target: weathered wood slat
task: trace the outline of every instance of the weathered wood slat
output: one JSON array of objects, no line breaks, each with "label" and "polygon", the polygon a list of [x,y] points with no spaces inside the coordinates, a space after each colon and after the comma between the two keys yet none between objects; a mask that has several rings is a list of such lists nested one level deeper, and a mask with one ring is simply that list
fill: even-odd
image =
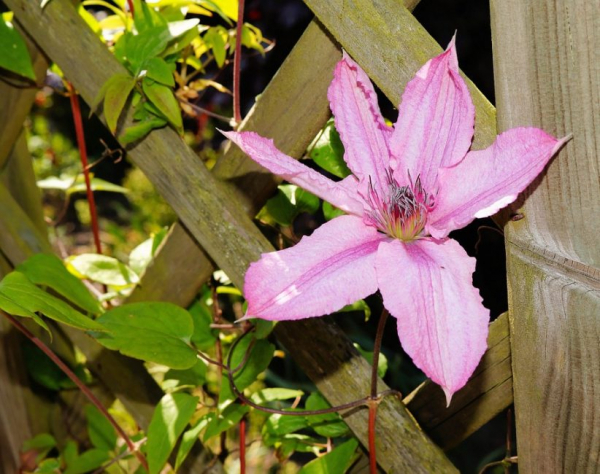
[{"label": "weathered wood slat", "polygon": [[[242,283],[244,271],[250,261],[255,260],[260,252],[270,248],[260,233],[236,205],[234,200],[214,181],[206,169],[201,166],[195,156],[171,130],[157,130],[131,150],[130,154],[180,216],[188,228],[217,262],[238,285]],[[90,101],[107,78],[123,69],[83,23],[70,5],[60,2],[51,2],[42,13],[37,2],[21,3],[9,0],[18,20],[59,65],[86,99]],[[382,459],[389,465],[396,462],[410,466],[414,472],[430,472],[433,465],[440,472],[454,472],[454,468],[440,450],[423,435],[418,439],[408,437],[403,444],[398,444],[398,438],[394,437],[393,455]],[[405,430],[416,433],[418,429],[400,402],[386,409],[398,419]],[[357,375],[349,371],[339,370],[329,376],[338,379],[337,387],[346,386],[343,379]],[[349,362],[363,373],[368,367],[366,361],[350,352],[353,357]],[[366,438],[365,424],[348,422],[362,440]],[[319,356],[326,357],[326,347],[313,347]],[[322,321],[315,321],[313,328],[318,330],[326,324]],[[78,57],[84,65],[72,63],[71,57]],[[340,342],[352,349],[350,342],[343,338]],[[43,18],[46,26],[43,30],[37,28]],[[347,397],[356,398],[359,394],[348,392]],[[91,57],[94,61],[84,61]],[[399,429],[395,425],[394,434]]]},{"label": "weathered wood slat", "polygon": [[593,473],[600,470],[600,321],[600,247],[597,242],[600,231],[600,114],[600,6],[597,1],[574,0],[570,2],[495,0],[491,3],[496,90],[500,130],[518,126],[538,126],[557,136],[573,133],[573,138],[549,166],[544,176],[528,190],[522,211],[525,218],[506,227],[509,288],[509,308],[519,459],[519,471],[524,473],[553,472]]}]

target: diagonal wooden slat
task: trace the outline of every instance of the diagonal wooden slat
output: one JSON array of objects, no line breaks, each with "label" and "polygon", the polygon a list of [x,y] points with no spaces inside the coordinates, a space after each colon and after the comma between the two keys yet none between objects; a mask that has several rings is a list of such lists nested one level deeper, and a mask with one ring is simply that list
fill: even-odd
[{"label": "diagonal wooden slat", "polygon": [[[130,150],[130,156],[140,167],[177,212],[190,231],[235,283],[242,284],[245,267],[263,251],[271,248],[249,219],[242,213],[233,197],[227,194],[173,131],[164,129],[152,132],[149,136]],[[20,2],[8,0],[18,20],[61,68],[88,102],[92,100],[104,81],[113,74],[124,70],[77,15],[71,5],[63,2],[52,2],[42,11],[36,1]],[[420,431],[399,401],[388,400],[383,405],[382,418],[395,421],[393,431],[386,430],[379,438],[381,444],[385,443],[381,461],[383,467],[404,466],[415,472],[455,472],[454,468],[441,451]],[[359,394],[346,389],[346,381],[360,375],[362,382],[368,382],[369,364],[358,355],[343,333],[337,329],[330,333],[345,351],[345,365],[317,382],[326,397],[333,398],[332,385],[339,394],[343,386],[345,396],[355,399]],[[349,425],[361,440],[366,441],[366,426],[362,410],[348,421]],[[320,358],[328,359],[328,348],[315,345],[309,359],[302,361],[315,367]],[[307,328],[316,333],[331,329],[322,321],[307,322]],[[407,434],[399,444],[397,435],[399,428]],[[288,332],[287,325],[282,325],[277,334]],[[46,29],[36,28],[43,19]],[[72,57],[76,57],[80,60],[75,64]],[[356,373],[349,369],[357,368]]]}]

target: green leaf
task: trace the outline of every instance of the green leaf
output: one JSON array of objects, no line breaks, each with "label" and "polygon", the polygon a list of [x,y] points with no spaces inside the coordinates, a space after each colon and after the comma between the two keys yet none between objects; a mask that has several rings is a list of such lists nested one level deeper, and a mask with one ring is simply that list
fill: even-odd
[{"label": "green leaf", "polygon": [[40,286],[45,286],[50,288],[68,300],[87,312],[96,315],[102,312],[102,308],[99,302],[91,295],[89,291],[82,282],[68,271],[62,261],[57,256],[49,254],[35,254],[17,267],[16,270],[22,273],[33,283]]},{"label": "green leaf", "polygon": [[319,453],[319,448],[317,445],[322,443],[322,441],[313,437],[297,433],[291,433],[277,439],[277,449],[278,457],[286,459],[296,451],[301,452],[309,452],[318,455]]},{"label": "green leaf", "polygon": [[173,74],[174,68],[175,70],[174,64],[168,64],[163,58],[156,57],[149,60],[147,64],[147,69],[146,76],[151,79],[157,82],[170,87],[174,87],[175,83]]},{"label": "green leaf", "polygon": [[[336,437],[345,436],[349,433],[349,429],[339,414],[335,413],[328,414],[306,416],[310,425],[315,431],[318,434],[325,437]],[[319,410],[329,408],[331,406],[319,392],[313,392],[308,398],[305,406],[307,410]]]},{"label": "green leaf", "polygon": [[114,427],[112,425],[100,411],[94,405],[86,405],[84,409],[87,421],[87,429],[90,440],[94,447],[107,451],[111,451],[115,449],[117,442],[117,434]]},{"label": "green leaf", "polygon": [[[169,23],[169,27],[171,35],[175,38],[169,42],[168,45],[161,55],[164,57],[175,54],[182,50],[199,37],[199,30],[196,25],[196,27],[191,28],[182,34],[176,35],[171,28],[174,23]],[[184,20],[180,22],[175,22],[183,24],[191,21],[195,21],[197,25],[197,20]],[[176,28],[179,29],[180,27],[186,25],[177,25]]]},{"label": "green leaf", "polygon": [[139,275],[143,273],[152,260],[158,247],[166,235],[166,229],[161,230],[148,239],[140,244],[132,250],[129,256],[129,267]]},{"label": "green leaf", "polygon": [[322,207],[324,216],[327,221],[328,221],[345,214],[345,212],[340,209],[336,207],[335,207],[328,202],[327,201],[323,201],[323,203]]},{"label": "green leaf", "polygon": [[203,38],[205,43],[212,51],[218,67],[220,68],[224,65],[227,53],[226,48],[228,37],[227,31],[221,26],[216,26],[208,29]]},{"label": "green leaf", "polygon": [[275,327],[277,323],[274,321],[270,321],[259,319],[254,319],[256,329],[254,335],[258,339],[263,339],[269,336]]},{"label": "green leaf", "polygon": [[45,458],[50,451],[57,446],[55,438],[51,435],[47,433],[42,433],[24,442],[20,450],[25,453],[26,452],[34,450],[37,452],[36,459],[36,463],[38,463]]},{"label": "green leaf", "polygon": [[[235,385],[239,390],[243,390],[251,384],[257,379],[258,375],[265,371],[273,357],[275,346],[263,339],[259,340],[254,339],[255,343],[243,368],[237,372],[234,376]],[[236,347],[231,359],[231,368],[234,369],[243,361],[246,353],[253,338],[247,335]],[[219,394],[219,406],[225,402],[236,398],[232,391],[229,383],[224,383]],[[228,381],[226,373],[224,373],[224,381]]]},{"label": "green leaf", "polygon": [[18,31],[16,31],[12,24],[0,16],[0,67],[36,82],[36,79],[30,55],[25,43]]},{"label": "green leaf", "polygon": [[157,363],[176,369],[188,369],[197,363],[196,351],[188,345],[193,332],[193,324],[192,319],[188,312],[174,304],[162,302],[145,302],[128,304],[113,309],[107,312],[97,320],[105,329],[109,330],[113,334],[93,334],[101,344],[112,350],[117,350],[126,355],[143,360]]},{"label": "green leaf", "polygon": [[133,0],[135,13],[134,20],[135,29],[141,33],[159,28],[166,29],[167,27],[167,21],[162,14],[157,11],[144,0]]},{"label": "green leaf", "polygon": [[211,310],[206,303],[206,296],[210,296],[210,291],[207,291],[207,294],[200,299],[196,300],[190,307],[189,310],[194,322],[194,332],[191,341],[199,350],[206,350],[214,346],[217,339],[216,331],[212,330],[210,326],[213,322],[212,314]]},{"label": "green leaf", "polygon": [[285,400],[294,399],[305,394],[300,390],[296,390],[284,388],[266,388],[253,394],[250,398],[254,403],[261,404],[276,401],[281,401]]},{"label": "green leaf", "polygon": [[189,454],[194,444],[198,439],[200,433],[207,425],[213,417],[213,413],[209,413],[201,418],[187,431],[183,434],[176,457],[175,470],[177,472]]},{"label": "green leaf", "polygon": [[20,305],[9,298],[0,293],[0,309],[14,316],[18,316],[30,318],[34,320],[39,326],[46,330],[50,336],[52,336],[51,332],[49,328],[45,322],[39,316],[33,312],[28,310]]},{"label": "green leaf", "polygon": [[66,261],[70,271],[74,271],[76,275],[103,284],[115,287],[126,287],[131,286],[139,282],[139,278],[137,274],[127,266],[116,259],[112,257],[96,254],[82,254],[75,256],[69,257]]},{"label": "green leaf", "polygon": [[344,178],[352,173],[343,159],[344,155],[344,147],[338,133],[335,128],[333,119],[330,119],[327,123],[322,131],[315,139],[309,147],[310,153],[310,158],[322,168],[337,177]]},{"label": "green leaf", "polygon": [[163,390],[170,390],[179,387],[186,386],[195,387],[202,386],[206,380],[207,366],[205,362],[199,359],[198,359],[195,365],[188,369],[183,370],[171,369],[165,373],[162,385]]},{"label": "green leaf", "polygon": [[258,215],[258,219],[269,222],[272,220],[279,224],[286,227],[291,225],[296,216],[303,212],[314,213],[318,210],[320,203],[319,198],[312,194],[294,185],[287,184],[278,186],[278,192],[274,197],[268,200],[265,206]]},{"label": "green leaf", "polygon": [[171,38],[168,28],[165,26],[152,27],[136,35],[129,33],[124,34],[117,44],[123,41],[123,45],[120,48],[120,52],[124,54],[124,58],[131,65],[133,74],[136,78],[144,67],[148,60],[159,55],[164,50]]},{"label": "green leaf", "polygon": [[114,134],[116,131],[119,117],[120,117],[128,98],[136,83],[136,79],[128,75],[116,75],[109,80],[110,84],[107,89],[104,98],[103,110],[109,130]]},{"label": "green leaf", "polygon": [[229,23],[228,17],[237,22],[238,6],[238,0],[198,0],[198,3],[209,10],[213,11],[218,14],[223,18]]},{"label": "green leaf", "polygon": [[162,469],[175,445],[177,440],[188,424],[195,412],[198,398],[184,393],[175,393],[166,395],[160,401],[155,410],[147,432],[147,438],[146,449],[150,474],[158,474]]},{"label": "green leaf", "polygon": [[56,474],[61,472],[60,470],[61,466],[59,460],[55,458],[49,458],[40,462],[35,472],[37,474]]},{"label": "green leaf", "polygon": [[249,410],[249,406],[233,403],[228,406],[219,414],[210,421],[204,434],[203,439],[204,442],[214,437],[238,424],[242,418]]},{"label": "green leaf", "polygon": [[183,129],[183,123],[180,108],[172,90],[168,87],[145,77],[142,82],[143,90],[150,102],[158,109],[177,131],[181,133]]},{"label": "green leaf", "polygon": [[260,53],[264,55],[264,48],[262,45],[263,38],[262,33],[258,28],[248,23],[244,23],[242,30],[242,42],[243,46],[259,51]]},{"label": "green leaf", "polygon": [[77,443],[73,440],[69,439],[66,443],[64,449],[62,450],[61,457],[65,465],[68,466],[69,464],[74,463],[78,456],[79,456]]},{"label": "green leaf", "polygon": [[64,472],[64,474],[84,474],[97,469],[110,459],[109,453],[105,450],[94,448],[84,452],[71,463]]},{"label": "green leaf", "polygon": [[[383,378],[388,370],[388,361],[386,356],[380,351],[378,362],[377,372],[379,377]],[[364,358],[371,364],[373,363],[373,352],[367,351],[360,347],[358,344],[354,343],[354,345]]]},{"label": "green leaf", "polygon": [[[0,295],[13,302],[28,312],[34,313],[39,311],[49,318],[79,329],[86,330],[105,331],[105,328],[98,323],[79,312],[63,301],[43,291],[37,287],[23,274],[17,271],[13,271],[6,276],[0,283]],[[9,313],[9,308],[0,307]],[[0,306],[6,299],[0,299]],[[22,317],[23,314],[16,314]]]},{"label": "green leaf", "polygon": [[301,416],[289,416],[278,414],[274,414],[268,418],[264,426],[263,431],[270,436],[281,436],[307,428],[309,424],[307,417]]},{"label": "green leaf", "polygon": [[[42,189],[53,189],[66,192],[68,195],[80,192],[85,192],[87,190],[83,174],[80,174],[75,177],[71,176],[60,177],[50,177],[37,182],[38,187]],[[129,190],[125,188],[98,178],[92,176],[90,182],[90,186],[93,191],[115,192],[125,194],[129,192]]]},{"label": "green leaf", "polygon": [[167,121],[161,118],[150,118],[127,128],[118,138],[120,143],[124,146],[144,138],[152,129],[164,127],[167,123]]},{"label": "green leaf", "polygon": [[298,474],[320,474],[345,473],[351,466],[355,459],[355,453],[358,446],[358,441],[354,439],[350,439],[337,447],[330,452],[308,463],[300,470]]},{"label": "green leaf", "polygon": [[93,100],[90,108],[90,112],[89,116],[95,113],[97,109],[100,104],[104,99],[107,91],[112,85],[116,81],[122,80],[125,78],[131,78],[130,74],[116,74],[112,76],[103,84]]}]

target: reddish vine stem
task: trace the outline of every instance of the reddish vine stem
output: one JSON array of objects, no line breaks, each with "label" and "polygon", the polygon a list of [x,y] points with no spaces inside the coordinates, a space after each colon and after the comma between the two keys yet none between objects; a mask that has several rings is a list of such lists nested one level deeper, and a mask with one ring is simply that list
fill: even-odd
[{"label": "reddish vine stem", "polygon": [[240,462],[240,474],[245,474],[246,470],[246,427],[246,420],[243,416],[239,424],[239,448],[240,454],[239,452]]},{"label": "reddish vine stem", "polygon": [[375,431],[377,410],[379,402],[377,394],[378,370],[378,365],[384,329],[389,313],[384,307],[379,320],[373,352],[371,375],[371,387],[369,401],[369,417],[368,430],[369,448],[370,470],[370,474],[377,474],[377,469],[376,449],[375,442],[376,436]]},{"label": "reddish vine stem", "polygon": [[134,17],[134,7],[133,0],[127,0],[127,2],[132,18]]},{"label": "reddish vine stem", "polygon": [[98,220],[96,206],[94,196],[91,188],[91,184],[85,139],[83,125],[81,110],[78,95],[71,83],[67,81],[67,88],[68,88],[76,135],[83,171],[86,188],[87,200],[88,200],[93,236],[97,254],[102,254],[102,249],[100,240]]},{"label": "reddish vine stem", "polygon": [[242,121],[240,102],[240,82],[241,60],[241,46],[244,11],[245,0],[238,0],[238,16],[236,28],[236,37],[234,57],[233,86],[233,98],[234,120],[237,126]]},{"label": "reddish vine stem", "polygon": [[144,468],[148,470],[147,462],[143,455],[136,449],[135,445],[122,428],[92,392],[76,375],[49,347],[32,333],[14,317],[4,312],[1,312],[6,319],[41,350],[59,367],[111,424],[126,443],[130,452],[134,453]]}]

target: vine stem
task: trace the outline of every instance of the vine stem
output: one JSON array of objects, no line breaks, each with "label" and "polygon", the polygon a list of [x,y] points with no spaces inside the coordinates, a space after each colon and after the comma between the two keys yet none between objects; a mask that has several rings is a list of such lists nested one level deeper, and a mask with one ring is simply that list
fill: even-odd
[{"label": "vine stem", "polygon": [[41,350],[59,367],[111,424],[126,443],[129,449],[138,459],[144,468],[148,471],[148,465],[146,460],[142,454],[138,451],[135,445],[122,428],[93,393],[76,375],[46,344],[38,338],[15,318],[7,313],[1,312],[3,316]]},{"label": "vine stem", "polygon": [[239,452],[240,462],[240,474],[245,474],[246,472],[246,420],[243,416],[239,424],[239,448],[240,454]]},{"label": "vine stem", "polygon": [[102,249],[100,239],[97,212],[94,195],[91,188],[91,184],[88,161],[81,110],[78,95],[71,83],[67,82],[71,106],[75,128],[77,141],[82,165],[91,220],[92,230],[97,254],[102,254]]},{"label": "vine stem", "polygon": [[368,437],[369,443],[370,474],[377,474],[377,465],[375,439],[376,439],[375,431],[377,410],[380,400],[377,394],[378,370],[378,365],[384,329],[389,313],[385,307],[379,320],[373,352],[371,375],[371,387],[369,401],[368,405],[369,409]]},{"label": "vine stem", "polygon": [[236,123],[236,127],[241,122],[240,89],[241,53],[241,46],[242,34],[245,0],[238,0],[238,16],[236,28],[236,37],[234,57],[233,84],[233,98],[234,120]]}]

